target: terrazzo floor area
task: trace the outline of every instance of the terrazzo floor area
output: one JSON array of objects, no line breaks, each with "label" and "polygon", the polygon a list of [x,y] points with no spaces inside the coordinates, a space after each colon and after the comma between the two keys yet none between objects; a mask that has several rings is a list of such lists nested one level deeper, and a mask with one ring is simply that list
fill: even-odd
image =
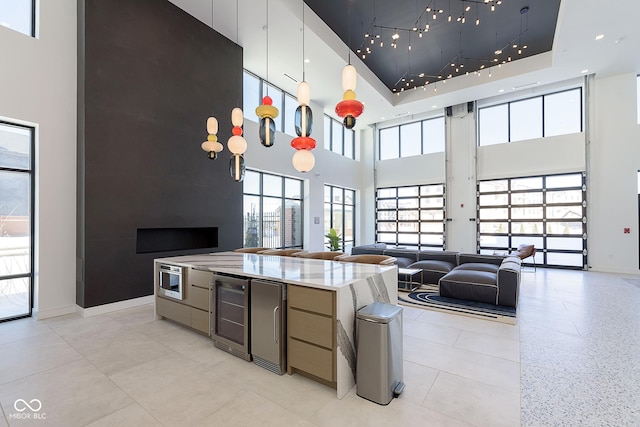
[{"label": "terrazzo floor area", "polygon": [[[404,307],[404,366],[405,392],[385,407],[357,397],[355,388],[339,401],[334,391],[300,376],[277,375],[214,348],[208,338],[164,320],[154,320],[151,305],[87,318],[71,315],[40,321],[26,319],[0,324],[0,425],[109,426],[514,426],[640,425],[640,314],[640,279],[633,277],[581,272],[540,269],[523,273],[517,326],[451,314]],[[38,399],[42,404],[40,419],[19,419],[14,405],[18,399]]]},{"label": "terrazzo floor area", "polygon": [[539,269],[534,273],[524,270],[518,312],[521,343],[521,362],[522,426],[640,426],[640,276]]}]

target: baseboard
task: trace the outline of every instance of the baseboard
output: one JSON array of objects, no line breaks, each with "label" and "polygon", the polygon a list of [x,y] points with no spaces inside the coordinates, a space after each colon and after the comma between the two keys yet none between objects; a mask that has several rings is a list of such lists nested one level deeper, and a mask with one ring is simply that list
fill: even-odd
[{"label": "baseboard", "polygon": [[75,310],[77,313],[83,317],[89,317],[135,307],[150,304],[154,302],[154,296],[152,295],[142,297],[96,306],[87,308],[83,308],[76,305]]},{"label": "baseboard", "polygon": [[634,269],[627,270],[613,269],[600,267],[596,266],[597,267],[590,267],[588,271],[590,272],[605,273],[617,274],[624,275],[631,275],[636,276],[640,274],[640,270],[638,269],[632,270]]},{"label": "baseboard", "polygon": [[58,307],[58,308],[43,310],[38,310],[34,308],[32,312],[32,317],[37,320],[43,320],[49,318],[56,317],[69,314],[72,314],[76,312],[76,306],[70,305],[71,306]]}]

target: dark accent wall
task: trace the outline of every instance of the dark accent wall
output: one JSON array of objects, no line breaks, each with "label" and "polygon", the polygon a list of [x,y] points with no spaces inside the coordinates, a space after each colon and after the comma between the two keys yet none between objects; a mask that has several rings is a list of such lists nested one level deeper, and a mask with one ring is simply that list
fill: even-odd
[{"label": "dark accent wall", "polygon": [[[233,249],[242,246],[242,186],[229,176],[229,152],[225,149],[216,160],[209,160],[199,144],[206,139],[206,118],[213,114],[220,122],[218,136],[223,144],[231,134],[230,111],[242,103],[242,48],[167,1],[155,0],[79,0],[78,68],[78,233],[77,304],[85,308],[153,294],[153,258]],[[202,248],[201,240],[191,249],[156,252],[136,253],[138,229],[193,229],[216,229],[216,239],[206,238],[217,247]]]}]

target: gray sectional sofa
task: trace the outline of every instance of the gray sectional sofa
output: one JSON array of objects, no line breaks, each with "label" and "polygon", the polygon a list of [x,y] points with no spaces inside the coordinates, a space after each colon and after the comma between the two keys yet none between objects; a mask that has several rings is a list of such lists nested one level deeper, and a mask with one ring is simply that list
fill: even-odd
[{"label": "gray sectional sofa", "polygon": [[421,284],[438,284],[440,296],[505,306],[517,307],[520,281],[521,261],[518,257],[512,256],[471,254],[448,251],[425,251],[388,247],[384,243],[352,247],[351,255],[362,254],[381,254],[395,257],[399,268],[422,269]]}]

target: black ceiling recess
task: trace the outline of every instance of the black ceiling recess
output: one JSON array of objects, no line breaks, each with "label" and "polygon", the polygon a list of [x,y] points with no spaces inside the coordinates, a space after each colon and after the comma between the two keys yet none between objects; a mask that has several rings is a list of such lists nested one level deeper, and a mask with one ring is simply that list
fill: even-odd
[{"label": "black ceiling recess", "polygon": [[[535,1],[531,0],[346,0],[305,0],[306,4],[350,47],[353,55],[357,55],[391,91],[397,92],[434,83],[461,75],[488,72],[492,67],[551,50],[559,11],[560,0]],[[347,62],[348,52],[344,53]]]}]

